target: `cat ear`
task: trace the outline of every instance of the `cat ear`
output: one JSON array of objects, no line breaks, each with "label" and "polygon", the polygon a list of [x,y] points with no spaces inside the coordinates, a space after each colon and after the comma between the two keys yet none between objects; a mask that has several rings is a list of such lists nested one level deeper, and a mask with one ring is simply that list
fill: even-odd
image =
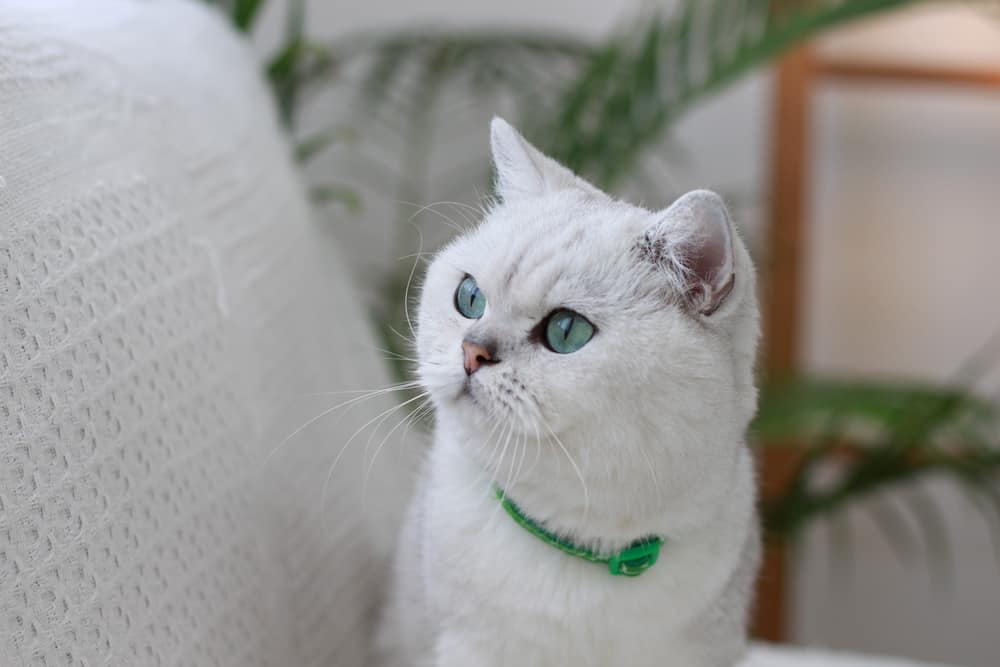
[{"label": "cat ear", "polygon": [[500,117],[494,117],[491,124],[491,148],[496,174],[496,192],[505,201],[541,196],[554,191],[573,188],[580,190],[593,197],[607,199],[606,195],[534,147],[513,127]]},{"label": "cat ear", "polygon": [[647,231],[642,243],[643,252],[648,258],[667,269],[678,282],[677,287],[690,307],[703,315],[711,315],[720,307],[732,290],[735,282],[733,232],[726,207],[718,194],[705,190],[697,190],[685,194],[659,215],[657,220]]}]

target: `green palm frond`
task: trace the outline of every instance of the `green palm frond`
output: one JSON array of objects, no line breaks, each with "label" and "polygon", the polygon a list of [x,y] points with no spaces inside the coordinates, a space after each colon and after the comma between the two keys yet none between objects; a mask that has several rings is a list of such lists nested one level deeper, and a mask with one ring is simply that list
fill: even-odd
[{"label": "green palm frond", "polygon": [[533,95],[539,93],[538,80],[549,82],[559,69],[569,66],[568,72],[574,72],[593,57],[594,46],[585,40],[567,35],[551,33],[487,31],[470,30],[453,32],[433,31],[395,34],[383,37],[351,37],[333,46],[332,52],[342,63],[357,58],[367,59],[366,71],[360,78],[360,88],[366,112],[380,113],[388,102],[407,112],[420,107],[416,100],[422,89],[417,85],[430,83],[435,86],[450,84],[465,86],[472,94],[507,89],[516,94]]},{"label": "green palm frond", "polygon": [[[751,434],[761,441],[794,448],[802,455],[785,492],[764,502],[765,525],[771,537],[791,538],[813,519],[839,512],[846,504],[862,497],[874,497],[873,518],[898,552],[910,552],[915,541],[906,526],[912,523],[921,531],[922,540],[927,546],[938,544],[943,522],[930,498],[911,494],[899,509],[877,494],[931,475],[950,477],[978,500],[980,508],[1000,519],[1000,409],[994,401],[978,398],[967,389],[900,383],[850,382],[813,379],[792,380],[765,389]],[[834,469],[836,480],[821,485],[816,482],[821,470],[828,474]],[[902,520],[901,512],[914,521]]]},{"label": "green palm frond", "polygon": [[657,146],[671,125],[685,111],[754,68],[767,63],[785,51],[831,27],[908,4],[913,0],[806,0],[795,2],[768,2],[764,0],[685,0],[668,14],[653,14],[597,45],[559,35],[452,32],[392,36],[333,49],[348,58],[365,55],[371,62],[359,85],[365,114],[408,118],[433,104],[429,99],[457,86],[472,96],[485,91],[509,95],[521,111],[525,133],[551,155],[601,186],[612,188],[632,173],[645,150]]},{"label": "green palm frond", "polygon": [[[530,107],[554,113],[555,92],[587,65],[594,47],[583,39],[552,33],[458,30],[351,37],[334,44],[329,53],[346,75],[340,86],[350,108],[349,117],[368,137],[392,137],[397,140],[392,149],[399,157],[390,168],[397,173],[397,182],[391,184],[396,201],[425,202],[429,185],[420,175],[426,175],[434,146],[431,140],[437,128],[448,127],[450,143],[455,143],[460,123],[452,123],[471,107],[498,104],[503,101],[520,109],[519,115],[526,116]],[[475,171],[488,175],[487,163],[480,160]],[[398,222],[406,221],[410,214],[401,210]],[[378,183],[376,189],[385,190],[387,183]],[[467,164],[455,168],[466,172]]]},{"label": "green palm frond", "polygon": [[234,25],[241,30],[245,32],[249,31],[253,26],[259,12],[266,4],[265,0],[236,0],[232,4],[232,16]]},{"label": "green palm frond", "polygon": [[912,3],[907,0],[816,0],[793,2],[714,0],[688,0],[667,16],[643,20],[633,30],[601,47],[578,78],[561,95],[559,116],[533,122],[529,129],[549,152],[576,171],[609,188],[628,175],[644,149],[652,145],[683,112],[754,68],[771,61],[787,50],[833,26]]},{"label": "green palm frond", "polygon": [[[265,70],[282,121],[287,128],[293,128],[301,90],[307,82],[328,74],[332,63],[326,48],[305,38],[306,13],[304,0],[288,0],[284,17],[285,22],[283,39],[277,50],[266,63]],[[218,6],[238,31],[248,34],[252,33],[269,0],[201,0],[207,4]]]},{"label": "green palm frond", "polygon": [[964,387],[951,388],[918,383],[830,380],[818,378],[805,378],[766,385],[752,431],[758,440],[813,440],[831,430],[852,434],[856,439],[869,440],[887,438],[898,441],[930,443],[945,436],[973,438],[977,427],[996,423],[1000,416],[1000,409],[993,402],[975,397]]}]

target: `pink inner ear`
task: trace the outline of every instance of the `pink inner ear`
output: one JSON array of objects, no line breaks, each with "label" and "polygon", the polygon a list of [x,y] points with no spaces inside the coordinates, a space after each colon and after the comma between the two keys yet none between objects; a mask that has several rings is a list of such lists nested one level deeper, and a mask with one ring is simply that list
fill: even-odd
[{"label": "pink inner ear", "polygon": [[732,240],[728,215],[720,196],[708,191],[694,191],[681,197],[668,209],[652,234],[653,238],[647,235],[647,242],[664,249],[673,246],[675,258],[683,265],[679,272],[686,285],[686,298],[693,308],[703,315],[709,315],[717,310],[732,290],[735,282]]},{"label": "pink inner ear", "polygon": [[728,259],[728,239],[723,234],[721,229],[710,229],[705,236],[704,240],[693,248],[689,256],[689,269],[703,282],[713,285],[720,276]]},{"label": "pink inner ear", "polygon": [[733,272],[732,249],[728,218],[724,208],[711,207],[711,210],[700,210],[702,231],[700,242],[692,250],[689,267],[700,284],[695,291],[699,292],[695,302],[701,315],[709,315],[718,309],[732,290],[735,282],[735,276]]}]

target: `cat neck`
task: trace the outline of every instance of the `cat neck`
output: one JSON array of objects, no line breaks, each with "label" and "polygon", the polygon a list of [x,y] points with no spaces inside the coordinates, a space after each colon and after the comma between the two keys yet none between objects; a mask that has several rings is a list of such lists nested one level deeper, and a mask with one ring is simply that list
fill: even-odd
[{"label": "cat neck", "polygon": [[[688,486],[681,489],[658,488],[648,470],[644,468],[640,475],[592,474],[584,462],[571,466],[562,451],[554,458],[551,450],[536,452],[535,446],[551,448],[552,443],[523,440],[517,456],[510,454],[491,470],[475,455],[486,443],[468,442],[476,437],[465,433],[465,440],[445,430],[436,436],[440,472],[471,494],[469,501],[481,497],[494,499],[498,487],[529,517],[553,534],[597,553],[611,553],[627,547],[640,537],[656,536],[671,540],[694,538],[734,507],[753,507],[754,490],[752,462],[746,447],[741,444],[733,447],[734,456],[725,468],[722,461],[712,476],[718,483]],[[572,434],[566,434],[561,443],[570,453],[577,444]],[[496,508],[487,502],[480,504],[491,512]]]}]

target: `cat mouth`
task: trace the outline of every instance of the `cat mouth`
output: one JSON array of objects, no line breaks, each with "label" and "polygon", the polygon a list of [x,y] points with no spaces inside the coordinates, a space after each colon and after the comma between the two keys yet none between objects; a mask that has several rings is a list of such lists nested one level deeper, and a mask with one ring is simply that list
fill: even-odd
[{"label": "cat mouth", "polygon": [[473,394],[472,387],[471,377],[466,377],[463,381],[460,389],[458,393],[457,398],[461,398],[466,397],[474,401],[476,400]]},{"label": "cat mouth", "polygon": [[472,377],[466,377],[462,383],[462,385],[456,397],[456,401],[466,398],[476,405],[482,408],[482,406],[475,393],[473,390],[472,381]]}]

